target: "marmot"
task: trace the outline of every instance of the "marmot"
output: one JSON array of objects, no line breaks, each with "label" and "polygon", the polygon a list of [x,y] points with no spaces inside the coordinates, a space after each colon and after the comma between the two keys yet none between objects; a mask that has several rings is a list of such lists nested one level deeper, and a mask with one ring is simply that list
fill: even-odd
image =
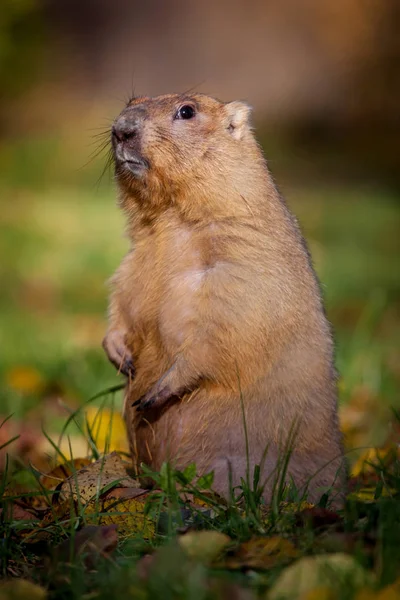
[{"label": "marmot", "polygon": [[115,366],[129,376],[124,411],[133,459],[138,468],[142,462],[157,470],[168,459],[179,469],[196,462],[199,475],[214,470],[214,490],[227,495],[230,482],[235,486],[262,463],[266,501],[270,499],[280,452],[292,447],[286,477],[300,490],[308,489],[309,499],[315,502],[332,486],[335,506],[342,503],[344,482],[343,453],[337,415],[337,391],[331,331],[323,309],[319,287],[299,226],[276,189],[250,123],[250,106],[238,101],[224,103],[204,94],[133,98],[112,125],[112,144],[120,204],[125,213],[131,248],[113,278],[109,329],[102,345]]}]

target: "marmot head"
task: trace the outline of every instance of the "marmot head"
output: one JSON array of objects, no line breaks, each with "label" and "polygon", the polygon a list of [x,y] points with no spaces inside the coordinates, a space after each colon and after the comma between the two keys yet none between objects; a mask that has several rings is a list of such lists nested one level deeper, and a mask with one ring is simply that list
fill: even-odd
[{"label": "marmot head", "polygon": [[131,100],[114,122],[112,129],[112,142],[117,180],[123,192],[135,195],[148,196],[157,191],[176,193],[180,188],[194,185],[208,178],[215,179],[216,175],[229,178],[229,172],[240,168],[240,164],[252,148],[256,146],[249,121],[251,109],[247,104],[240,102],[223,103],[211,97],[199,94],[191,95],[170,94],[153,98],[145,97],[138,97]]}]

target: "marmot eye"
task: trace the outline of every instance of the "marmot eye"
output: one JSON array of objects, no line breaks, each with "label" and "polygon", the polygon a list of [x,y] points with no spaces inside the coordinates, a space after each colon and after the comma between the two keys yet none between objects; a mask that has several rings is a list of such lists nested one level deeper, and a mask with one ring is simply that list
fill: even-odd
[{"label": "marmot eye", "polygon": [[181,119],[190,119],[194,117],[195,115],[195,109],[190,105],[183,105],[178,111],[176,115],[176,118]]}]

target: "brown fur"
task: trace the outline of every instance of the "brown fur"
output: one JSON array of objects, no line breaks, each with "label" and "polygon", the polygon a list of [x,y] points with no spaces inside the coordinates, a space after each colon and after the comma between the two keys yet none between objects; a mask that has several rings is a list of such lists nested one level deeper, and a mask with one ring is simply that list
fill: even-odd
[{"label": "brown fur", "polygon": [[[344,479],[341,440],[338,426],[336,381],[333,363],[333,345],[317,282],[298,225],[279,196],[249,124],[249,107],[239,102],[225,104],[205,95],[168,95],[155,98],[135,98],[117,119],[115,127],[136,118],[137,128],[132,136],[113,145],[146,161],[144,169],[133,175],[128,165],[116,159],[116,174],[121,205],[127,216],[131,249],[113,278],[109,330],[103,345],[116,366],[131,358],[135,371],[127,387],[125,414],[133,459],[158,469],[167,458],[181,468],[195,461],[199,473],[215,470],[214,489],[226,494],[228,487],[228,471],[231,467],[234,486],[245,476],[247,463],[242,404],[245,412],[249,445],[250,474],[268,446],[264,469],[265,476],[272,471],[294,425],[298,430],[288,472],[300,488],[311,476],[310,498],[315,501],[335,481],[337,506],[341,501]],[[187,120],[173,118],[180,106],[188,104],[197,110],[194,118]],[[271,480],[266,487],[266,499],[271,495]]]}]

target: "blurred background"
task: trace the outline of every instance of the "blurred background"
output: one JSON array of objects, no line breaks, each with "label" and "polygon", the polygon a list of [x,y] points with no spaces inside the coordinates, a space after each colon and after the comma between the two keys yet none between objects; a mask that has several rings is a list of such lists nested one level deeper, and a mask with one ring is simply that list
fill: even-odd
[{"label": "blurred background", "polygon": [[11,446],[21,457],[31,459],[41,443],[41,427],[55,432],[71,411],[100,391],[122,382],[103,354],[100,344],[106,328],[107,282],[128,248],[123,235],[123,219],[116,206],[112,173],[104,169],[106,159],[102,136],[132,93],[150,95],[193,89],[227,100],[242,99],[253,105],[256,130],[277,183],[300,222],[322,283],[328,313],[336,335],[342,422],[348,447],[383,443],[393,434],[392,407],[400,408],[397,390],[400,377],[400,283],[398,266],[400,253],[400,35],[400,3],[396,0],[251,0],[190,1],[168,0],[2,0],[0,15],[0,230],[0,417],[14,416],[0,428],[0,444],[16,432],[23,435]]}]

